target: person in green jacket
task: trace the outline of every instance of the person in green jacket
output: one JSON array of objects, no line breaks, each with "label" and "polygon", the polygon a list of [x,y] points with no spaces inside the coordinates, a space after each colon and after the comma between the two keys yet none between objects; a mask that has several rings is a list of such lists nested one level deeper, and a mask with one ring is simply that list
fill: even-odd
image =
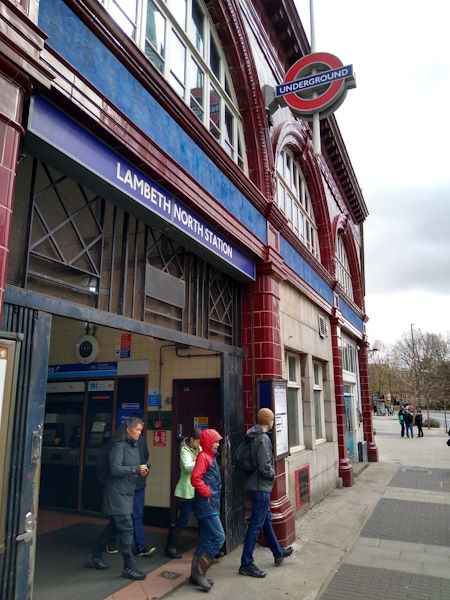
[{"label": "person in green jacket", "polygon": [[195,465],[197,457],[201,450],[200,441],[201,429],[194,429],[191,433],[189,437],[184,439],[180,445],[180,477],[175,489],[174,494],[178,501],[180,510],[177,521],[169,525],[169,531],[165,550],[165,554],[171,558],[177,559],[182,558],[182,554],[177,551],[177,543],[182,530],[187,526],[194,499],[195,492],[191,482],[191,474]]}]

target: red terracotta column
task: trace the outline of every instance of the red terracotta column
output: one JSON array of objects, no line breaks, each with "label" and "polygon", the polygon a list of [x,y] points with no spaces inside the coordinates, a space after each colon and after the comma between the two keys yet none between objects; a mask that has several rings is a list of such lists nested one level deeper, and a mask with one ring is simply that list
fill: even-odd
[{"label": "red terracotta column", "polygon": [[[280,301],[279,285],[280,279],[279,271],[280,265],[275,257],[275,262],[269,261],[258,266],[256,282],[245,286],[243,297],[243,317],[242,322],[243,344],[246,354],[244,361],[243,383],[244,389],[244,418],[246,429],[254,424],[257,410],[257,382],[261,379],[279,379],[282,375],[282,360],[279,307]],[[284,548],[295,540],[295,514],[286,494],[286,483],[285,462],[283,458],[275,463],[276,479],[271,496],[271,506],[274,530],[280,543]]]},{"label": "red terracotta column", "polygon": [[16,172],[20,141],[24,134],[21,124],[23,105],[25,93],[24,85],[18,82],[24,79],[16,69],[8,62],[0,58],[0,96],[1,100],[0,107],[0,317],[2,313],[9,248],[12,209],[16,176]]},{"label": "red terracotta column", "polygon": [[372,409],[370,395],[369,383],[368,352],[367,352],[369,345],[365,338],[360,348],[358,357],[359,361],[361,396],[363,423],[364,438],[367,443],[368,453],[368,458],[369,462],[378,462],[378,450],[374,441],[372,415]]},{"label": "red terracotta column", "polygon": [[339,476],[342,478],[344,487],[351,487],[354,482],[354,478],[353,467],[348,457],[345,406],[343,387],[342,366],[341,345],[341,337],[339,319],[336,314],[331,317],[332,348],[336,410],[338,443],[339,469]]}]

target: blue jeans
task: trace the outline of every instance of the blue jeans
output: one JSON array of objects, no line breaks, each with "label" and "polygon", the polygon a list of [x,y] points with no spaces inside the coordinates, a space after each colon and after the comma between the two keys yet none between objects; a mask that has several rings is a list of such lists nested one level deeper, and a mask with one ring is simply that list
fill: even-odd
[{"label": "blue jeans", "polygon": [[197,547],[195,553],[196,556],[200,556],[205,553],[214,558],[221,549],[225,541],[225,535],[219,514],[198,520],[199,526],[199,537]]},{"label": "blue jeans", "polygon": [[[133,501],[133,512],[132,516],[134,531],[134,540],[136,553],[146,549],[146,542],[143,527],[143,511],[145,495],[145,489],[146,488],[135,490]],[[107,545],[113,546],[117,545],[118,532],[116,531],[107,541]]]},{"label": "blue jeans", "polygon": [[175,527],[179,532],[187,526],[190,514],[193,504],[193,500],[182,499],[178,499],[179,503],[179,509],[180,507],[179,515],[175,523]]},{"label": "blue jeans", "polygon": [[412,439],[414,437],[413,432],[413,425],[411,424],[407,424],[406,427],[406,434],[408,438],[409,436],[409,431]]},{"label": "blue jeans", "polygon": [[272,524],[272,516],[270,508],[270,494],[268,491],[256,490],[250,490],[252,505],[251,515],[245,539],[241,560],[241,564],[246,566],[254,562],[253,554],[258,536],[261,530],[263,530],[265,537],[274,556],[276,558],[283,554],[283,549],[279,543],[275,535]]},{"label": "blue jeans", "polygon": [[135,490],[133,502],[133,514],[132,514],[134,529],[134,538],[136,553],[146,549],[146,542],[144,534],[143,525],[143,514],[145,495],[145,488]]}]

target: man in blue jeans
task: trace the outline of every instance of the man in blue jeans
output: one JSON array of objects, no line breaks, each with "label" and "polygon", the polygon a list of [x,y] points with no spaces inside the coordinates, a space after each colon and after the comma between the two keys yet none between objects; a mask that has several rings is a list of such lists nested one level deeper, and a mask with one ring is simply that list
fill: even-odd
[{"label": "man in blue jeans", "polygon": [[413,432],[413,417],[411,413],[408,408],[407,408],[405,412],[404,417],[406,428],[406,435],[409,439],[409,437],[413,438],[414,437]]},{"label": "man in blue jeans", "polygon": [[244,543],[239,574],[253,577],[262,578],[266,576],[266,572],[259,569],[254,563],[253,553],[259,533],[263,530],[265,537],[274,557],[275,565],[280,566],[285,558],[291,555],[293,551],[292,547],[283,549],[277,539],[272,526],[272,516],[270,508],[270,496],[275,480],[275,471],[271,440],[266,433],[272,429],[274,422],[274,414],[269,408],[262,408],[257,415],[257,424],[248,430],[247,434],[251,439],[252,462],[256,469],[248,477],[245,488],[250,494],[252,505],[251,515]]}]

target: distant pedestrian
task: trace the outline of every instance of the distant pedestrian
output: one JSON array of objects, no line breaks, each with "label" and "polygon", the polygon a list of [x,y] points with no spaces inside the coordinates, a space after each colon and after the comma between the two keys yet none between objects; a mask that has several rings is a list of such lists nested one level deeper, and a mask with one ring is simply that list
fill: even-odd
[{"label": "distant pedestrian", "polygon": [[418,437],[423,437],[423,431],[422,427],[423,423],[423,417],[422,413],[420,409],[418,409],[415,418],[415,425],[417,426],[418,432]]},{"label": "distant pedestrian", "polygon": [[191,483],[191,475],[195,465],[197,457],[202,449],[200,444],[201,430],[196,427],[188,437],[182,440],[179,453],[180,457],[180,478],[175,487],[174,496],[176,497],[179,510],[179,515],[175,523],[170,524],[168,536],[165,550],[165,554],[171,558],[176,559],[182,558],[182,554],[177,549],[180,533],[187,526],[191,510],[193,506],[195,491]]},{"label": "distant pedestrian", "polygon": [[398,413],[398,420],[401,426],[401,437],[404,437],[405,433],[405,411],[403,407],[404,406],[401,406]]},{"label": "distant pedestrian", "polygon": [[413,432],[413,417],[411,413],[407,408],[404,415],[405,426],[406,430],[406,436],[409,437],[413,438],[414,437]]},{"label": "distant pedestrian", "polygon": [[191,477],[191,483],[195,490],[194,509],[199,526],[199,536],[197,546],[193,557],[190,582],[196,584],[205,591],[209,591],[214,583],[205,577],[207,571],[211,565],[217,562],[216,557],[220,551],[225,541],[225,535],[220,517],[220,507],[222,483],[220,469],[216,459],[217,448],[222,437],[215,429],[206,429],[201,432],[200,441],[202,449],[197,458]]},{"label": "distant pedestrian", "polygon": [[275,480],[275,468],[271,441],[267,433],[272,429],[274,421],[274,414],[269,408],[262,408],[257,415],[257,424],[250,428],[247,433],[247,437],[251,439],[252,464],[256,467],[249,475],[246,482],[245,489],[250,492],[252,506],[250,519],[244,543],[239,574],[259,578],[266,577],[266,572],[255,566],[253,554],[258,536],[262,530],[274,557],[275,566],[280,566],[285,558],[290,556],[293,551],[292,547],[282,548],[273,530],[272,517],[270,506],[270,496]]}]

